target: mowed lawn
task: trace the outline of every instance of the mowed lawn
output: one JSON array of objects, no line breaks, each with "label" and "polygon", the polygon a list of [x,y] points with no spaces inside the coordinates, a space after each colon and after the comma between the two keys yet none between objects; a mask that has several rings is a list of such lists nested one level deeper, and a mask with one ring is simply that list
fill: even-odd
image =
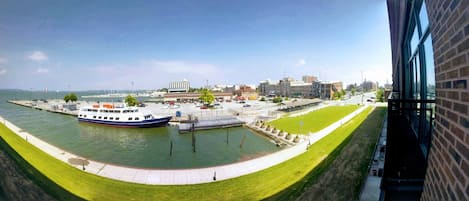
[{"label": "mowed lawn", "polygon": [[295,117],[286,117],[275,120],[267,123],[270,125],[274,126],[275,128],[283,130],[289,133],[296,134],[307,134],[311,132],[316,132],[328,126],[344,117],[360,107],[356,105],[348,105],[346,106],[331,106],[327,107],[311,112],[307,114]]},{"label": "mowed lawn", "polygon": [[[45,153],[28,143],[0,123],[0,137],[17,151],[9,153],[23,158],[49,179],[64,189],[86,200],[209,200],[259,200],[268,198],[282,191],[290,191],[290,186],[301,180],[322,161],[326,158],[364,121],[373,109],[367,108],[357,116],[318,142],[314,144],[303,154],[280,164],[262,171],[237,178],[205,184],[172,186],[136,184],[113,180],[87,173],[66,164]],[[34,172],[30,166],[19,163],[29,172]],[[63,197],[58,193],[59,199],[68,201],[68,197]],[[0,143],[3,149],[9,149],[5,143]],[[352,110],[357,108],[349,108]]]}]

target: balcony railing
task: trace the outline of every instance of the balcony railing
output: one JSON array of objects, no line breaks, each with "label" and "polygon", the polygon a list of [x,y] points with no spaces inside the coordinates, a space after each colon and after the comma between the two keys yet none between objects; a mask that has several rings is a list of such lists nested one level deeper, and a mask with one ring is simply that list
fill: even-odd
[{"label": "balcony railing", "polygon": [[388,111],[390,123],[393,124],[392,120],[396,118],[405,118],[409,125],[420,146],[426,159],[429,150],[434,124],[435,104],[435,100],[413,99],[401,99],[398,92],[394,92],[389,95],[388,101]]},{"label": "balcony railing", "polygon": [[431,140],[434,118],[434,112],[435,100],[429,100],[407,99],[400,97],[398,92],[392,92],[388,98],[388,125],[386,149],[386,156],[383,180],[382,185],[383,190],[391,194],[403,191],[419,195],[423,188],[423,183],[425,175],[425,171],[427,166],[427,156]]}]

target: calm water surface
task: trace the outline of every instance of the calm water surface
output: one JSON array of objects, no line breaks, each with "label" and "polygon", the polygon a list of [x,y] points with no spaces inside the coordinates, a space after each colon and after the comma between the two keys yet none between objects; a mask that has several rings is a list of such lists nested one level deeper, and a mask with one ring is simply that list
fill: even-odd
[{"label": "calm water surface", "polygon": [[[5,100],[14,99],[37,99],[63,97],[65,93],[54,92],[50,93],[13,90],[0,90],[0,115],[24,130],[54,145],[70,152],[86,158],[102,162],[134,167],[168,169],[192,168],[213,166],[231,163],[256,157],[280,150],[267,139],[241,127],[226,129],[218,129],[196,132],[196,153],[192,153],[191,134],[179,134],[176,127],[171,126],[146,129],[124,128],[116,128],[84,123],[79,123],[75,117],[47,112],[10,104]],[[172,157],[169,153],[171,140],[173,144]],[[82,92],[77,95],[90,95],[94,92]],[[242,148],[239,143],[245,138]],[[228,134],[228,145],[226,142]]]}]

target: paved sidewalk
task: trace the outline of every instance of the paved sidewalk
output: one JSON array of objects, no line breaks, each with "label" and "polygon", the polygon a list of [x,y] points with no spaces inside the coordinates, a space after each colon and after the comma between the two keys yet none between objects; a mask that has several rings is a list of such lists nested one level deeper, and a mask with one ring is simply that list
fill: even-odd
[{"label": "paved sidewalk", "polygon": [[[309,141],[306,140],[296,145],[271,154],[250,160],[236,163],[219,166],[205,168],[191,169],[163,170],[155,169],[145,169],[113,165],[85,159],[49,144],[22,130],[8,121],[0,117],[0,122],[3,123],[10,129],[19,136],[40,149],[54,157],[64,162],[81,170],[85,167],[84,171],[108,178],[135,183],[159,185],[178,185],[206,183],[234,178],[252,173],[274,166],[292,158],[306,151],[308,144],[313,144],[329,134],[344,123],[354,117],[366,108],[362,107],[343,118],[335,123],[320,131],[309,135]],[[85,165],[76,163],[77,159],[86,160],[88,164]]]}]

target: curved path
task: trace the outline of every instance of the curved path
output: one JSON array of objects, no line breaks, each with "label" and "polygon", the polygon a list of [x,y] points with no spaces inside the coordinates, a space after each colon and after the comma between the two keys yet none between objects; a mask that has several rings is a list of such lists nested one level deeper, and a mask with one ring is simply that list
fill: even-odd
[{"label": "curved path", "polygon": [[[320,131],[309,135],[309,140],[306,140],[296,145],[271,154],[250,160],[236,163],[219,166],[205,168],[191,169],[163,170],[155,169],[143,169],[139,168],[118,166],[90,160],[86,160],[81,157],[58,148],[26,132],[22,131],[19,127],[0,117],[0,122],[4,124],[16,134],[38,148],[56,158],[70,165],[82,170],[84,166],[84,171],[108,178],[134,183],[158,185],[178,185],[206,183],[233,178],[252,173],[274,166],[294,157],[306,151],[309,144],[313,144],[319,140],[326,136],[337,128],[363,111],[366,107],[362,107],[331,125]],[[83,159],[87,164],[79,164]]]}]

